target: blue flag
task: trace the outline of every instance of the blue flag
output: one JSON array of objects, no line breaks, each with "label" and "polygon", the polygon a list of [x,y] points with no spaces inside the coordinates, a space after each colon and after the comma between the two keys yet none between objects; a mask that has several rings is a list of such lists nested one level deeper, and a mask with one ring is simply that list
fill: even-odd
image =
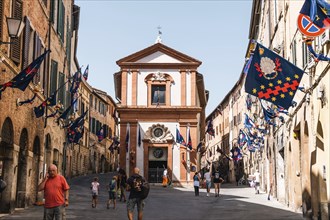
[{"label": "blue flag", "polygon": [[182,145],[186,146],[186,143],[183,137],[180,133],[177,127],[176,130],[176,142]]},{"label": "blue flag", "polygon": [[238,139],[238,141],[237,141],[240,148],[242,149],[244,145],[245,145],[247,141],[247,137],[246,133],[242,130],[240,128]]},{"label": "blue flag", "polygon": [[106,136],[106,125],[102,125],[104,126],[101,126],[100,130],[97,132],[98,142],[101,142]]},{"label": "blue flag", "polygon": [[192,142],[190,134],[190,128],[188,131],[188,141],[187,145],[186,145],[189,150],[192,150]]},{"label": "blue flag", "polygon": [[248,71],[245,84],[245,91],[248,93],[275,104],[283,107],[287,110],[292,104],[293,98],[299,86],[304,71],[300,69],[291,63],[270,50],[264,47],[260,44],[256,42],[256,49],[255,49],[251,65]]},{"label": "blue flag", "polygon": [[55,92],[50,96],[37,107],[34,107],[34,111],[37,118],[38,118],[44,115],[45,109],[46,107],[51,106],[55,106],[56,104],[56,93],[58,92]]},{"label": "blue flag", "polygon": [[0,85],[0,98],[1,100],[1,95],[4,90],[8,87],[15,88],[17,88],[23,91],[25,91],[26,88],[33,79],[33,78],[37,73],[39,69],[42,62],[46,56],[50,51],[51,50],[47,50],[23,70],[18,74],[11,80],[8,82],[4,84]]},{"label": "blue flag", "polygon": [[197,146],[197,152],[200,152],[203,145],[203,142],[200,142]]},{"label": "blue flag", "polygon": [[330,24],[330,20],[328,16],[329,16],[330,8],[329,4],[322,0],[305,0],[305,2],[300,12],[301,14],[309,16],[311,20],[316,25],[320,28],[329,28]]},{"label": "blue flag", "polygon": [[247,129],[248,128],[256,127],[254,121],[245,113],[244,112],[245,116],[244,125]]},{"label": "blue flag", "polygon": [[85,70],[83,74],[83,79],[84,77],[85,81],[87,81],[89,72],[89,65],[88,65]]},{"label": "blue flag", "polygon": [[128,152],[129,148],[128,150],[129,147],[130,135],[129,125],[127,124],[126,134],[125,143],[126,152]]},{"label": "blue flag", "polygon": [[206,132],[207,133],[212,136],[214,137],[215,136],[215,132],[213,126],[212,120],[210,119],[208,123],[208,126]]},{"label": "blue flag", "polygon": [[140,127],[139,125],[138,132],[138,146],[141,147],[141,134]]},{"label": "blue flag", "polygon": [[242,159],[242,155],[240,149],[241,148],[235,147],[231,149],[232,157],[232,158],[234,161],[238,161],[238,160]]},{"label": "blue flag", "polygon": [[67,133],[68,142],[71,143],[78,143],[79,139],[83,136],[84,128],[84,118],[86,115],[88,111],[87,109],[82,115],[77,118],[68,126]]}]

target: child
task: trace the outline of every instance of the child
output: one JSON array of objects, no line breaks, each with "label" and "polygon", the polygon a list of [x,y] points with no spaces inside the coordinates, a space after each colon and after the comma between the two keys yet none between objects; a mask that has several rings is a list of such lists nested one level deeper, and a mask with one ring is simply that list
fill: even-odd
[{"label": "child", "polygon": [[194,182],[195,196],[199,196],[199,192],[200,180],[199,173],[197,172],[195,172],[195,175],[193,177]]},{"label": "child", "polygon": [[97,199],[99,191],[99,188],[100,184],[98,183],[98,179],[99,178],[95,177],[93,182],[91,183],[92,197],[92,208],[96,208],[97,203]]},{"label": "child", "polygon": [[109,198],[108,202],[107,203],[107,209],[109,209],[111,201],[112,200],[113,202],[113,206],[114,204],[113,209],[117,208],[116,207],[116,200],[117,184],[117,176],[113,176],[111,181],[110,182],[108,186]]}]

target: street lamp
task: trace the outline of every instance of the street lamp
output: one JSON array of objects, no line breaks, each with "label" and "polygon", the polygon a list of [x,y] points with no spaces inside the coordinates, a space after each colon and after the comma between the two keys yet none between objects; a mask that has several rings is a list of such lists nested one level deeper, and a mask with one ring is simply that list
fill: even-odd
[{"label": "street lamp", "polygon": [[[7,28],[8,30],[8,34],[10,38],[18,38],[21,33],[25,25],[24,22],[19,19],[15,18],[12,18],[6,17]],[[13,42],[6,42],[0,41],[0,44],[10,44]]]}]

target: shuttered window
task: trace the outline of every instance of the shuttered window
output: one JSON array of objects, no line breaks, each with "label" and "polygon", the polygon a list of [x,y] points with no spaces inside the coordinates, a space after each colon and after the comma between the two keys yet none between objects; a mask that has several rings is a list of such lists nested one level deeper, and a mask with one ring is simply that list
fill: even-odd
[{"label": "shuttered window", "polygon": [[65,79],[65,75],[64,74],[60,72],[59,75],[59,88],[60,88],[58,92],[58,100],[63,104],[65,104],[65,87],[64,83]]},{"label": "shuttered window", "polygon": [[23,62],[23,69],[27,67],[29,64],[31,60],[29,59],[30,43],[30,33],[31,31],[29,18],[25,17],[25,22],[24,39],[24,45]]},{"label": "shuttered window", "polygon": [[[34,32],[34,45],[33,60],[34,60],[41,55],[43,49],[44,49],[41,42],[39,35],[38,36],[37,32]],[[44,75],[43,72],[45,71],[44,66],[45,65],[41,65],[38,72],[34,78],[33,82],[36,84],[42,81],[43,80],[42,76]],[[43,62],[45,62],[44,60]]]},{"label": "shuttered window", "polygon": [[[11,39],[12,45],[11,43],[10,57],[17,65],[20,63],[21,55],[21,36],[17,38],[11,38]],[[13,3],[13,10],[12,17],[14,18],[21,19],[22,21],[23,8],[23,4],[21,0],[14,0]]]},{"label": "shuttered window", "polygon": [[57,86],[57,82],[58,78],[57,80],[58,63],[56,61],[52,60],[51,63],[51,68],[50,85],[50,96],[55,90],[56,92]]},{"label": "shuttered window", "polygon": [[72,35],[69,22],[69,19],[67,19],[67,24],[66,41],[66,53],[68,65],[69,73],[72,71],[70,71],[71,63],[71,39]]},{"label": "shuttered window", "polygon": [[58,16],[57,31],[59,35],[61,40],[62,40],[63,43],[64,41],[64,26],[65,10],[64,5],[62,0],[59,0],[58,3]]}]

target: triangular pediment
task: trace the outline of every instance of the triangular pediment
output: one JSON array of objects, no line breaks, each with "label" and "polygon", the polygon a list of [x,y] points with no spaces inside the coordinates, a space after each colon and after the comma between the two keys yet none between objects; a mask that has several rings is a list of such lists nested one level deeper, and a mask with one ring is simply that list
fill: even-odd
[{"label": "triangular pediment", "polygon": [[164,53],[160,51],[158,51],[154,53],[142,58],[142,59],[135,61],[135,63],[181,63],[183,62],[179,60]]},{"label": "triangular pediment", "polygon": [[156,44],[137,52],[125,57],[121,59],[116,62],[121,67],[133,65],[154,64],[175,64],[196,67],[200,66],[202,62],[198,60],[180,52],[169,47],[161,43],[156,43]]}]

